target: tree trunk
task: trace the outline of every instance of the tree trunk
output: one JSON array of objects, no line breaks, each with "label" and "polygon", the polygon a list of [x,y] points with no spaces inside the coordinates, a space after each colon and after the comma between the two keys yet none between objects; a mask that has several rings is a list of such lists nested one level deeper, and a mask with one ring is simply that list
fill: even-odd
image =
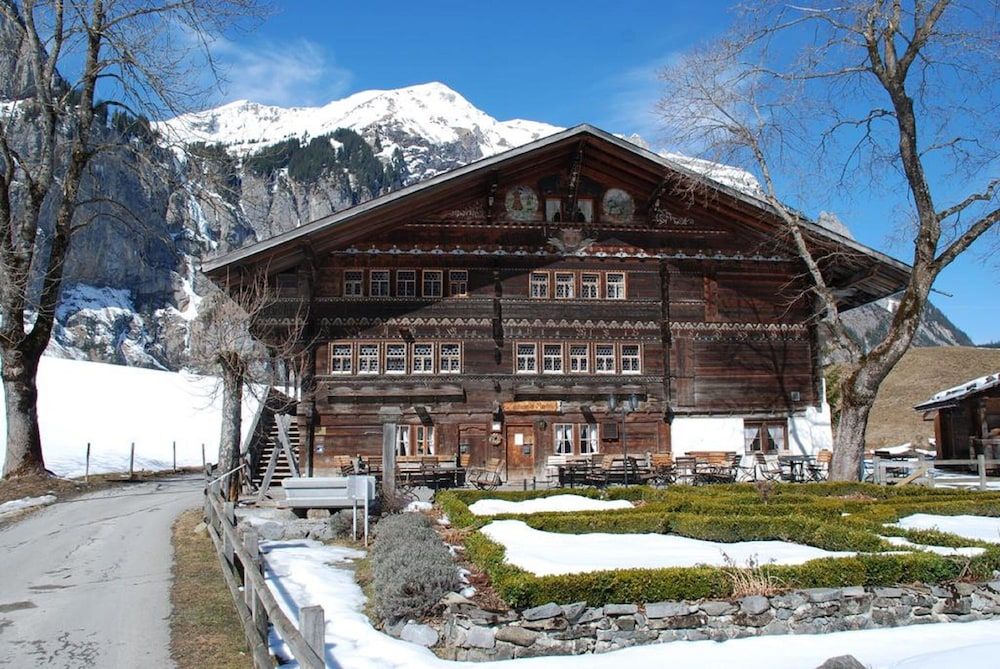
[{"label": "tree trunk", "polygon": [[221,367],[223,386],[223,404],[221,434],[219,452],[219,469],[221,474],[232,472],[223,482],[223,490],[227,500],[236,502],[239,495],[241,473],[233,470],[239,466],[240,460],[242,410],[244,377],[242,373],[232,365],[223,363]]},{"label": "tree trunk", "polygon": [[3,473],[3,479],[46,475],[41,443],[37,411],[37,393],[36,376],[40,355],[25,353],[16,349],[4,349],[0,363],[0,372],[4,389],[7,427],[6,432],[7,447]]},{"label": "tree trunk", "polygon": [[860,479],[865,443],[865,433],[872,405],[868,402],[849,401],[845,400],[842,404],[836,437],[836,444],[831,465],[830,479],[838,481],[856,481]]}]

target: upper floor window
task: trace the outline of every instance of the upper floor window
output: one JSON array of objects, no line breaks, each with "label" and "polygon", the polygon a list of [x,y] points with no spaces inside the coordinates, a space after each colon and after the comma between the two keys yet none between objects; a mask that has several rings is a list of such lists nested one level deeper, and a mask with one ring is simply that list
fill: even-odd
[{"label": "upper floor window", "polygon": [[414,374],[422,374],[433,373],[433,344],[429,343],[413,343],[412,364]]},{"label": "upper floor window", "polygon": [[449,294],[453,297],[462,297],[467,295],[468,291],[468,270],[449,270]]},{"label": "upper floor window", "polygon": [[641,365],[640,346],[637,344],[621,344],[621,370],[623,374],[637,374],[641,372]]},{"label": "upper floor window", "polygon": [[571,273],[555,273],[555,298],[568,299],[575,297],[575,274]]},{"label": "upper floor window", "polygon": [[548,373],[559,374],[563,373],[563,349],[562,344],[543,344],[543,372]]},{"label": "upper floor window", "polygon": [[600,299],[600,274],[594,273],[581,273],[580,297],[584,299]]},{"label": "upper floor window", "polygon": [[439,270],[425,270],[423,273],[423,297],[442,297],[443,271]]},{"label": "upper floor window", "polygon": [[570,365],[570,373],[585,373],[589,372],[589,346],[585,344],[571,344],[569,349]]},{"label": "upper floor window", "polygon": [[598,373],[615,373],[615,348],[613,344],[595,344],[595,371]]},{"label": "upper floor window", "polygon": [[379,344],[371,343],[373,344],[360,344],[358,347],[358,373],[365,374],[378,374],[380,369],[379,360]]},{"label": "upper floor window", "polygon": [[606,276],[606,298],[610,300],[616,299],[621,300],[626,299],[626,292],[625,273],[621,272],[609,272]]},{"label": "upper floor window", "polygon": [[404,374],[406,371],[406,344],[398,343],[400,344],[386,344],[386,358],[385,363],[386,373],[391,374]]},{"label": "upper floor window", "polygon": [[396,293],[397,297],[416,297],[416,270],[397,270],[396,275]]},{"label": "upper floor window", "polygon": [[461,348],[460,344],[454,343],[444,343],[439,345],[439,365],[440,373],[444,374],[451,373],[461,373]]},{"label": "upper floor window", "polygon": [[390,295],[390,272],[387,270],[372,270],[370,273],[370,296],[377,297],[386,297]]},{"label": "upper floor window", "polygon": [[530,296],[533,298],[547,298],[549,295],[549,275],[544,272],[533,272],[530,276]]},{"label": "upper floor window", "polygon": [[353,372],[352,359],[352,344],[333,344],[331,350],[331,373],[336,374],[349,374]]},{"label": "upper floor window", "polygon": [[516,373],[535,373],[537,370],[536,350],[536,345],[532,343],[529,344],[519,343],[516,346]]},{"label": "upper floor window", "polygon": [[360,270],[345,270],[344,275],[343,292],[344,296],[363,296],[363,281],[364,273]]}]

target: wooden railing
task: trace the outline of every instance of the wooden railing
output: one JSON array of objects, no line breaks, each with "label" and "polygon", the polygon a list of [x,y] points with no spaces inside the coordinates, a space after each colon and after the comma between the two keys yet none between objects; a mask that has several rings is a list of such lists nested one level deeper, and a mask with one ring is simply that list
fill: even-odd
[{"label": "wooden railing", "polygon": [[299,612],[299,625],[295,625],[284,612],[266,584],[264,577],[266,558],[260,551],[258,534],[248,527],[241,538],[236,529],[235,504],[223,501],[218,482],[207,478],[204,511],[206,526],[215,546],[225,580],[230,591],[250,650],[255,669],[273,669],[275,663],[269,652],[268,637],[269,626],[273,626],[301,667],[308,669],[320,669],[325,667],[325,615],[322,606],[302,607]]},{"label": "wooden railing", "polygon": [[950,472],[935,473],[930,470],[942,467],[965,467],[976,472],[979,490],[988,490],[988,480],[1000,481],[1000,477],[989,475],[989,469],[1000,469],[1000,460],[986,458],[980,454],[976,459],[958,460],[897,460],[874,457],[873,462],[873,482],[880,484],[894,483],[903,485],[913,482],[923,482],[933,487],[938,484],[945,483],[970,482],[969,476],[958,476]]}]

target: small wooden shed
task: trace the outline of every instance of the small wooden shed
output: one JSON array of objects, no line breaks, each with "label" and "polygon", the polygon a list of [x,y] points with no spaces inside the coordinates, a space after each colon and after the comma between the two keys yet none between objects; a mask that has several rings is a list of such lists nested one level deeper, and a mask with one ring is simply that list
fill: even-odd
[{"label": "small wooden shed", "polygon": [[915,410],[923,412],[925,420],[934,420],[938,459],[970,459],[983,452],[989,460],[1000,457],[1000,373],[994,373],[939,392],[928,400],[915,406]]}]

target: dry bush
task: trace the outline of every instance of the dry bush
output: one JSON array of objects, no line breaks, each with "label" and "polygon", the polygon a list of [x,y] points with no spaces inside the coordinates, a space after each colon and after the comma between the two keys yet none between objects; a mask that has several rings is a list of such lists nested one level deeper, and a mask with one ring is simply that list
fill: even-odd
[{"label": "dry bush", "polygon": [[783,584],[781,580],[771,573],[771,563],[762,563],[755,557],[748,559],[746,565],[740,565],[728,555],[723,553],[726,566],[722,568],[723,573],[729,578],[732,584],[732,598],[738,598],[755,595],[772,595],[783,589]]}]

